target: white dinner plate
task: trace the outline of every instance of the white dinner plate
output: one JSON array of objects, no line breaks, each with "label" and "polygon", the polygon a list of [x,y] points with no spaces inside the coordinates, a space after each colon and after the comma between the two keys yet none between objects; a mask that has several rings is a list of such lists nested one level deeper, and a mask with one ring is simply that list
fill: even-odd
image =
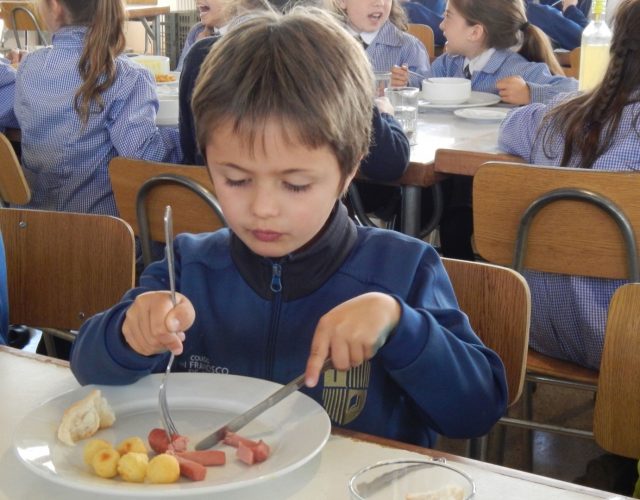
[{"label": "white dinner plate", "polygon": [[[205,481],[195,482],[182,478],[176,483],[166,485],[130,483],[117,479],[104,479],[96,476],[82,459],[84,440],[72,447],[64,444],[57,439],[56,432],[64,411],[69,405],[85,396],[94,388],[100,389],[116,413],[116,421],[111,428],[100,430],[94,437],[105,439],[115,445],[129,436],[140,436],[145,442],[150,429],[161,426],[158,404],[158,389],[162,374],[146,376],[134,384],[126,386],[85,386],[51,399],[29,413],[18,426],[14,435],[14,449],[21,461],[31,470],[43,478],[71,488],[120,496],[178,496],[217,492],[249,486],[290,472],[306,463],[322,449],[328,439],[331,428],[329,417],[321,406],[309,397],[299,392],[292,394],[248,424],[240,433],[247,438],[264,440],[271,447],[271,454],[265,462],[249,466],[236,459],[234,448],[221,444],[215,447],[226,451],[227,463],[223,466],[209,467]],[[281,386],[272,382],[240,376],[197,373],[175,373],[170,376],[167,386],[167,394],[172,416],[180,433],[190,439],[189,449],[232,417],[248,409],[264,399]]]},{"label": "white dinner plate", "polygon": [[491,107],[478,107],[476,108],[466,108],[454,110],[454,114],[459,117],[475,121],[487,121],[491,122],[502,121],[506,116],[510,110],[510,108]]},{"label": "white dinner plate", "polygon": [[501,101],[500,96],[495,94],[486,92],[472,91],[469,99],[463,103],[455,104],[438,104],[423,100],[419,100],[419,107],[427,109],[454,109],[490,106]]}]

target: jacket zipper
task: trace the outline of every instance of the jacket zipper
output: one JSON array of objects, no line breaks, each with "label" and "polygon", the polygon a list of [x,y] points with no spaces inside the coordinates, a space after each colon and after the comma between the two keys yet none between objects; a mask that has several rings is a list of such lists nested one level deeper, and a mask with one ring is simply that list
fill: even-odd
[{"label": "jacket zipper", "polygon": [[273,380],[275,360],[275,349],[279,320],[282,298],[282,282],[281,280],[282,268],[280,263],[274,262],[272,265],[272,272],[270,288],[274,294],[273,305],[267,343],[267,352],[266,375],[266,380]]}]

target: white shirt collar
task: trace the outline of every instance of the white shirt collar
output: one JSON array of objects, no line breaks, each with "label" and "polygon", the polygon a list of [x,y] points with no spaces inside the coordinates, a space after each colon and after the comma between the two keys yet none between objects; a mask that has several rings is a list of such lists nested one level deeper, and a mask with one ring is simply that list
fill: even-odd
[{"label": "white shirt collar", "polygon": [[470,60],[467,58],[465,58],[463,67],[469,65],[469,70],[472,75],[477,71],[481,71],[486,65],[495,51],[495,48],[489,48],[474,58]]},{"label": "white shirt collar", "polygon": [[371,43],[375,38],[378,34],[380,30],[377,30],[373,32],[361,32],[360,35],[361,37],[367,45],[370,45]]}]

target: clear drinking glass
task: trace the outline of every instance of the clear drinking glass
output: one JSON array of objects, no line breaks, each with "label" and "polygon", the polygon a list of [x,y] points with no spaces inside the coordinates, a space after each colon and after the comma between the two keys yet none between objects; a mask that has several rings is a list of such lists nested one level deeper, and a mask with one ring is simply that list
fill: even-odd
[{"label": "clear drinking glass", "polygon": [[402,126],[405,133],[411,142],[415,135],[417,123],[418,101],[418,97],[419,89],[414,87],[390,87],[385,90],[385,95],[389,100],[394,109],[394,116]]},{"label": "clear drinking glass", "polygon": [[383,97],[386,89],[390,86],[391,78],[391,72],[374,72],[375,81],[374,86],[375,84],[374,93],[375,97]]}]

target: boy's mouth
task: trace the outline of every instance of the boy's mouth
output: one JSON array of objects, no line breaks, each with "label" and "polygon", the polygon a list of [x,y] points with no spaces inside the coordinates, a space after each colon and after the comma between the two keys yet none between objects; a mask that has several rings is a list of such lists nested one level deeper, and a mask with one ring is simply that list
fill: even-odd
[{"label": "boy's mouth", "polygon": [[275,241],[281,237],[282,233],[277,232],[268,230],[253,230],[252,233],[255,238],[260,241],[265,242],[271,242]]}]

